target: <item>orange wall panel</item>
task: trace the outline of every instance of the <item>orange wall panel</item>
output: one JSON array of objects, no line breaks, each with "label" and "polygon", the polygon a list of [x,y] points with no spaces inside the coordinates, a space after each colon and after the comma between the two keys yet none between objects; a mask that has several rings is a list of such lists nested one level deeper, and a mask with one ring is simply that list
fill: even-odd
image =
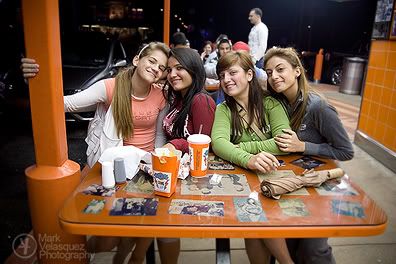
[{"label": "orange wall panel", "polygon": [[385,88],[382,89],[381,104],[382,105],[387,107],[391,107],[392,91],[392,90],[385,87]]},{"label": "orange wall panel", "polygon": [[387,125],[388,121],[388,117],[390,110],[389,108],[382,108],[381,111],[378,116],[378,120],[379,122],[385,124],[383,125]]},{"label": "orange wall panel", "polygon": [[367,116],[368,114],[369,116],[370,101],[365,99],[364,98],[362,102],[360,114],[362,115],[363,114]]},{"label": "orange wall panel", "polygon": [[378,69],[375,71],[375,75],[374,80],[375,85],[380,85],[381,87],[384,83],[385,71],[382,69]]},{"label": "orange wall panel", "polygon": [[374,51],[381,50],[379,51],[387,50],[389,47],[389,42],[387,41],[373,41],[372,43],[371,50]]},{"label": "orange wall panel", "polygon": [[389,149],[396,152],[396,75],[396,41],[385,41],[373,40],[371,47],[365,85],[359,119],[358,129]]},{"label": "orange wall panel", "polygon": [[392,91],[392,98],[390,107],[392,108],[396,108],[396,88],[394,87]]},{"label": "orange wall panel", "polygon": [[394,41],[393,41],[389,43],[389,50],[392,51],[396,51],[396,42]]},{"label": "orange wall panel", "polygon": [[383,145],[387,146],[391,146],[395,143],[394,142],[396,131],[396,129],[390,128],[385,131],[384,139],[384,143]]},{"label": "orange wall panel", "polygon": [[[374,70],[370,70],[372,71],[368,71],[367,74],[366,79],[366,83],[373,83],[374,79],[374,72],[375,74]],[[370,58],[369,62],[371,60]]]},{"label": "orange wall panel", "polygon": [[360,116],[359,123],[359,127],[362,132],[366,132],[367,123],[368,119],[367,116],[361,114]]},{"label": "orange wall panel", "polygon": [[392,70],[396,70],[396,51],[389,51],[389,55],[387,63],[387,69]]},{"label": "orange wall panel", "polygon": [[[396,128],[396,109],[390,109],[390,111],[388,117],[388,125],[389,125],[394,128]],[[396,139],[396,136],[395,137]]]},{"label": "orange wall panel", "polygon": [[384,87],[392,89],[391,88],[393,87],[395,79],[396,73],[395,71],[387,70],[385,72],[384,83]]}]

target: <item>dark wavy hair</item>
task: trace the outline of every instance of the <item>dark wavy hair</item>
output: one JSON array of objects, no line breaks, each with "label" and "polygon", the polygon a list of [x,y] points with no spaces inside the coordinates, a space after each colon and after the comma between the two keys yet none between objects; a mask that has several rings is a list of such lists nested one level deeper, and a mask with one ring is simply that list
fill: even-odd
[{"label": "dark wavy hair", "polygon": [[[270,94],[263,90],[258,81],[253,63],[249,53],[241,50],[239,51],[230,51],[219,59],[216,68],[217,75],[220,76],[222,72],[237,64],[247,73],[250,69],[253,74],[253,79],[249,82],[248,103],[248,109],[244,109],[247,111],[249,119],[249,125],[256,124],[261,131],[266,126],[265,119],[264,106],[263,99]],[[237,101],[231,96],[224,93],[225,101],[231,112],[232,128],[232,136],[231,140],[234,142],[242,135],[243,129],[243,124],[237,108]]]},{"label": "dark wavy hair", "polygon": [[192,78],[192,82],[191,86],[187,88],[188,90],[183,98],[180,92],[174,90],[171,85],[167,82],[169,88],[167,92],[167,99],[170,105],[170,109],[174,109],[181,101],[182,107],[180,111],[176,116],[174,120],[173,132],[175,136],[180,137],[184,137],[183,129],[185,124],[185,120],[187,116],[191,110],[192,101],[195,95],[204,92],[204,88],[206,76],[202,61],[200,56],[197,51],[189,48],[175,48],[171,49],[169,57],[173,57],[185,68]]}]

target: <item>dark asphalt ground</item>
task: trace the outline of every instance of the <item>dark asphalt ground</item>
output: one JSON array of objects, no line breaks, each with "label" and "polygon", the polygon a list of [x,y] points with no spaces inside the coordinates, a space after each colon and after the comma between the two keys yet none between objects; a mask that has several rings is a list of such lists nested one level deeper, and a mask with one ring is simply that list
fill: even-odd
[{"label": "dark asphalt ground", "polygon": [[[0,221],[0,263],[3,263],[6,258],[12,253],[12,243],[15,237],[23,233],[29,233],[32,228],[30,220],[30,215],[27,197],[26,181],[24,171],[29,166],[33,165],[35,161],[34,147],[29,109],[10,109],[0,112],[0,121],[1,125],[0,134],[0,173],[1,181],[0,204],[1,208]],[[86,147],[84,140],[86,133],[87,123],[67,123],[67,134],[69,159],[78,162],[80,166],[84,166],[86,161],[85,155]]]}]

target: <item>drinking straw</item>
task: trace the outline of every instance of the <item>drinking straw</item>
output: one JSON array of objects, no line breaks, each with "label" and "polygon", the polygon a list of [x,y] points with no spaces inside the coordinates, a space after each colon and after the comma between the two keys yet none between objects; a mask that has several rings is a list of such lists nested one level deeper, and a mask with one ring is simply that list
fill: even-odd
[{"label": "drinking straw", "polygon": [[202,131],[203,124],[200,124],[199,133],[200,135]]}]

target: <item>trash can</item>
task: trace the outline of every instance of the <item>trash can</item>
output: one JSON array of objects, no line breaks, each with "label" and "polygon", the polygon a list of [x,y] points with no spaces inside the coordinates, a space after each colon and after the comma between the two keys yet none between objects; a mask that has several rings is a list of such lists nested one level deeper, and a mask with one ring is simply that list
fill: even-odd
[{"label": "trash can", "polygon": [[340,85],[339,92],[347,94],[356,95],[360,94],[361,92],[365,72],[366,60],[362,58],[356,57],[345,57],[343,63],[343,67],[342,80]]}]

